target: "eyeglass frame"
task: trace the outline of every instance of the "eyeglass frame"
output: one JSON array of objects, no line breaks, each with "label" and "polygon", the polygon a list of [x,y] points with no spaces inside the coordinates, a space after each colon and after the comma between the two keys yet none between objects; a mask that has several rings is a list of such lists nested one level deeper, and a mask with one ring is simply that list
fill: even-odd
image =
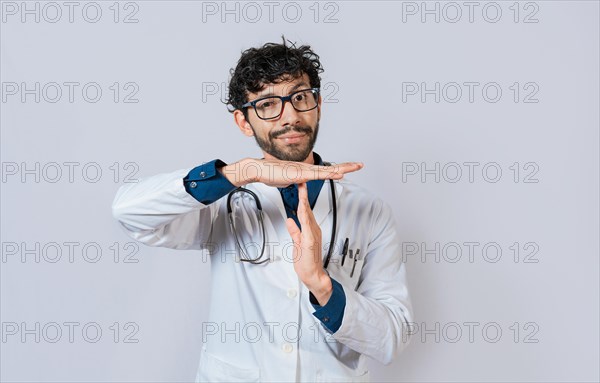
[{"label": "eyeglass frame", "polygon": [[[301,112],[306,112],[314,109],[318,107],[318,101],[314,108],[306,110],[298,110],[291,101],[292,97],[298,93],[310,90],[316,92],[313,94],[319,96],[320,92],[320,88],[308,88],[304,89],[298,90],[292,93],[287,96],[277,96],[275,95],[263,97],[243,104],[240,108],[246,108],[252,106],[258,118],[265,120],[271,120],[279,118],[282,114],[284,109],[285,103],[289,101],[292,106],[296,111]],[[265,118],[261,117],[256,109],[256,105],[258,102],[270,98],[278,98],[282,101],[280,113],[277,116]]]}]

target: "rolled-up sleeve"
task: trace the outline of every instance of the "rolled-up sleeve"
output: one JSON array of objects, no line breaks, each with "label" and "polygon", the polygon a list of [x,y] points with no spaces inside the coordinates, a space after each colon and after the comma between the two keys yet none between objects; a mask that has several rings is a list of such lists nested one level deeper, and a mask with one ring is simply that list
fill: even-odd
[{"label": "rolled-up sleeve", "polygon": [[185,190],[198,201],[206,205],[216,201],[235,189],[236,187],[217,169],[219,168],[228,165],[219,158],[196,167],[191,170],[183,179]]},{"label": "rolled-up sleeve", "polygon": [[337,331],[341,325],[346,304],[346,298],[344,290],[341,284],[331,277],[333,290],[331,295],[325,306],[320,306],[318,302],[312,293],[309,294],[309,299],[316,311],[312,314],[321,321],[323,325],[333,333]]}]

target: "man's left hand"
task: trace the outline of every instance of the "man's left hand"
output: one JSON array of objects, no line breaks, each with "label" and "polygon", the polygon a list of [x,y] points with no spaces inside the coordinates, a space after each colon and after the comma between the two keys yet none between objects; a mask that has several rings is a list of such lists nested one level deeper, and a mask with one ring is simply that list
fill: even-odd
[{"label": "man's left hand", "polygon": [[297,214],[302,230],[299,229],[295,221],[289,217],[286,221],[286,225],[294,244],[293,257],[295,270],[301,280],[313,294],[321,306],[325,305],[329,299],[332,293],[332,283],[330,278],[323,268],[322,254],[321,249],[322,244],[321,229],[317,223],[309,204],[307,186],[305,182],[298,184],[298,191],[299,201]]}]

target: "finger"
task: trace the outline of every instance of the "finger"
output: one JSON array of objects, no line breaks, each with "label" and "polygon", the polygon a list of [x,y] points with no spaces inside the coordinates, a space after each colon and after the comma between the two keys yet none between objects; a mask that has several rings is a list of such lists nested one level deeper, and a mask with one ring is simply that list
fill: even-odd
[{"label": "finger", "polygon": [[308,204],[308,195],[307,184],[303,182],[298,184],[298,191],[299,203],[300,203],[304,202]]},{"label": "finger", "polygon": [[[299,197],[298,215],[301,225],[306,226],[306,225],[313,230],[318,227],[314,214],[310,206],[310,203],[308,199],[308,191],[307,184],[303,182],[302,186],[298,185]],[[311,239],[313,233],[309,233],[307,229],[307,231],[302,232],[306,234],[311,234]]]},{"label": "finger", "polygon": [[307,225],[310,221],[310,216],[312,213],[309,203],[308,198],[307,183],[298,183],[298,196],[299,200],[298,207],[298,218],[302,226]]},{"label": "finger", "polygon": [[341,179],[344,174],[361,170],[364,166],[364,164],[360,162],[347,162],[345,163],[337,164],[329,166],[317,166],[313,171],[315,174],[317,179]]},{"label": "finger", "polygon": [[289,233],[292,239],[293,245],[293,252],[292,254],[295,261],[298,257],[299,249],[301,245],[301,232],[293,219],[287,217],[286,222],[286,226]]},{"label": "finger", "polygon": [[300,243],[301,236],[301,232],[294,220],[290,218],[289,217],[286,221],[286,226],[289,233],[294,243]]},{"label": "finger", "polygon": [[353,172],[360,170],[364,167],[364,163],[360,162],[346,162],[344,163],[332,165],[333,168],[336,173],[341,173],[343,174]]}]

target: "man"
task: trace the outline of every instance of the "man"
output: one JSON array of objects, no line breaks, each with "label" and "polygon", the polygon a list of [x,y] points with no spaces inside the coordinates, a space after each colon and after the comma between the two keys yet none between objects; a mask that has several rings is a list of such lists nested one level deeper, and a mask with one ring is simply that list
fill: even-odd
[{"label": "man", "polygon": [[406,346],[411,307],[397,229],[389,206],[343,178],[344,174],[362,169],[362,163],[325,164],[313,148],[318,134],[322,102],[319,92],[321,66],[318,56],[307,46],[287,45],[284,38],[283,44],[270,43],[244,51],[231,77],[228,100],[236,124],[244,135],[255,138],[263,154],[263,159],[246,158],[231,164],[215,160],[196,167],[158,175],[120,187],[113,205],[113,214],[131,237],[147,245],[181,249],[204,249],[210,254],[212,282],[209,322],[203,325],[204,343],[196,381],[369,381],[365,355],[387,364]]}]

